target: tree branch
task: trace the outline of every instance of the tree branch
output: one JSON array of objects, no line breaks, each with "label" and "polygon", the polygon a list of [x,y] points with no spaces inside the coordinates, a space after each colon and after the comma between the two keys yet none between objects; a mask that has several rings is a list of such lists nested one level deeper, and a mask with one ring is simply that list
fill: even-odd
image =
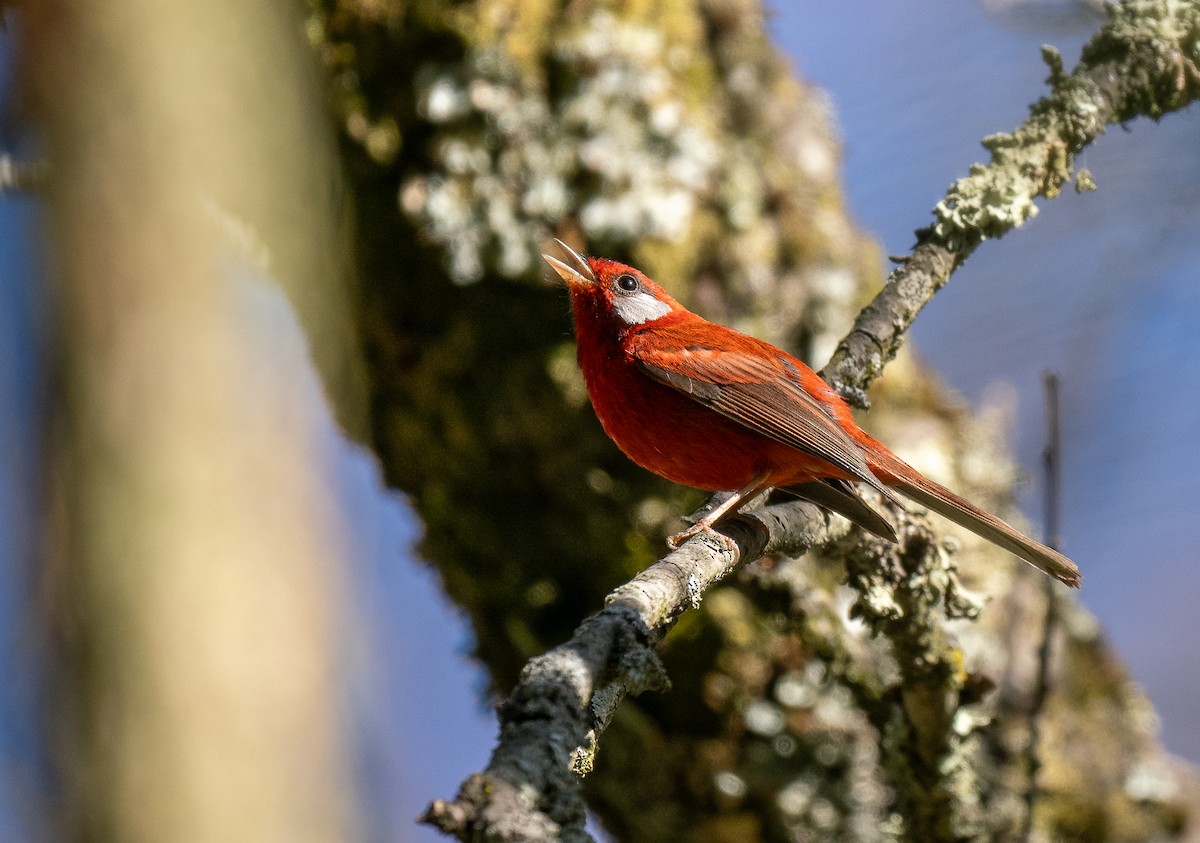
[{"label": "tree branch", "polygon": [[666,680],[654,648],[683,612],[698,605],[703,592],[735,569],[739,561],[773,553],[796,555],[846,532],[846,524],[807,502],[795,501],[743,513],[724,520],[718,528],[725,541],[703,532],[613,591],[606,599],[605,609],[583,622],[569,641],[528,662],[510,698],[499,709],[500,741],[485,771],[466,779],[455,802],[434,801],[421,819],[465,840],[587,840],[577,769],[588,765],[577,757],[577,747],[594,743],[598,733],[626,694],[665,686]]},{"label": "tree branch", "polygon": [[[988,136],[982,143],[992,154],[989,165],[974,164],[968,175],[958,180],[935,207],[933,224],[916,232],[917,241],[912,252],[900,261],[875,299],[862,311],[821,375],[852,404],[866,408],[865,390],[899,350],[903,336],[921,310],[985,239],[997,238],[1037,215],[1036,197],[1054,198],[1072,177],[1074,156],[1104,133],[1107,126],[1143,116],[1157,119],[1200,98],[1200,5],[1162,0],[1138,0],[1110,6],[1110,22],[1084,47],[1079,64],[1069,75],[1063,73],[1061,57],[1053,47],[1043,47],[1043,57],[1051,68],[1051,93],[1032,106],[1030,118],[1012,133]],[[1090,175],[1080,172],[1077,190],[1092,189]]]},{"label": "tree branch", "polygon": [[[529,662],[509,700],[499,708],[500,741],[485,771],[468,777],[455,801],[435,800],[422,819],[463,840],[588,840],[578,776],[572,770],[588,770],[596,739],[625,695],[666,684],[654,648],[682,612],[697,605],[706,590],[740,563],[768,553],[796,554],[841,537],[851,581],[860,594],[856,608],[873,630],[891,640],[902,678],[897,716],[888,766],[903,768],[907,791],[901,794],[912,839],[952,839],[963,831],[954,804],[974,784],[954,776],[965,768],[955,762],[951,720],[964,694],[939,625],[946,616],[970,616],[974,606],[958,594],[946,556],[926,530],[906,524],[901,546],[883,550],[868,537],[847,537],[845,526],[811,504],[795,502],[746,513],[721,524],[726,543],[702,533],[610,594],[603,610],[583,623],[570,641]],[[865,390],[899,349],[905,330],[951,275],[985,239],[999,237],[1036,215],[1036,197],[1054,198],[1071,178],[1073,156],[1103,133],[1107,124],[1176,111],[1200,96],[1200,3],[1141,0],[1110,7],[1110,22],[1086,45],[1079,64],[1069,75],[1062,72],[1061,57],[1049,47],[1043,53],[1051,68],[1052,93],[1032,107],[1030,118],[1015,131],[983,139],[992,159],[955,183],[934,210],[935,223],[917,232],[917,242],[840,344],[822,375],[849,401],[866,407]]]}]

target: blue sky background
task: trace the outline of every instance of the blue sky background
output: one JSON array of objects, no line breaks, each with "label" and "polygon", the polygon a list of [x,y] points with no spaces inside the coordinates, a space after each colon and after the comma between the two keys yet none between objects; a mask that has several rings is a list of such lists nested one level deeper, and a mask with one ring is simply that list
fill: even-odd
[{"label": "blue sky background", "polygon": [[[1054,368],[1063,378],[1065,546],[1086,572],[1082,600],[1092,608],[1162,713],[1167,747],[1200,762],[1200,565],[1192,525],[1200,492],[1200,184],[1200,116],[1194,111],[1113,131],[1083,156],[1101,190],[1041,203],[1042,214],[1029,226],[981,249],[919,318],[912,333],[918,349],[951,387],[976,404],[1005,383],[1018,395],[1014,453],[1035,479],[1043,433],[1040,374]],[[770,28],[803,76],[826,88],[845,144],[845,177],[852,214],[893,253],[904,253],[946,186],[984,155],[979,138],[1018,125],[1047,74],[1038,49],[1047,40],[1060,46],[1069,68],[1096,19],[1071,15],[1072,3],[1045,3],[1055,14],[998,16],[978,4],[914,0],[857,0],[853,3],[776,3]],[[281,381],[303,379],[310,411],[325,419],[321,458],[339,494],[364,632],[347,646],[347,706],[361,730],[362,782],[379,807],[379,839],[410,841],[444,839],[409,823],[430,798],[452,795],[463,775],[483,765],[494,737],[494,719],[479,700],[483,681],[464,654],[470,648],[464,621],[442,598],[431,575],[411,558],[419,528],[403,499],[383,489],[372,456],[342,438],[322,400],[299,332],[281,296],[258,288],[246,300],[264,326],[264,355]],[[0,426],[0,674],[17,677],[0,691],[0,840],[38,839],[29,820],[49,780],[39,754],[28,654],[38,644],[27,608],[37,510],[38,287],[31,259],[34,209],[28,199],[0,199]],[[1030,515],[1041,511],[1033,485],[1022,496]]]}]

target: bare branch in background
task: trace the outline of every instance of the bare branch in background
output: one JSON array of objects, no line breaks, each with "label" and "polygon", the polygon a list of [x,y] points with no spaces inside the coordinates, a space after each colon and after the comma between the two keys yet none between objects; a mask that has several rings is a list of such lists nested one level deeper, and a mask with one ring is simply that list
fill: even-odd
[{"label": "bare branch in background", "polygon": [[[1055,589],[1048,586],[1043,589],[1046,602],[1040,644],[1037,655],[1037,669],[1029,715],[1028,762],[1028,780],[1025,795],[1025,813],[1019,839],[1029,841],[1032,835],[1034,811],[1039,790],[1038,775],[1042,765],[1041,754],[1041,731],[1050,684],[1050,668],[1053,644],[1058,630],[1058,596]],[[1046,408],[1047,440],[1043,455],[1045,474],[1045,535],[1049,546],[1061,550],[1062,543],[1060,522],[1061,504],[1061,431],[1058,375],[1052,372],[1045,372],[1043,378]]]}]

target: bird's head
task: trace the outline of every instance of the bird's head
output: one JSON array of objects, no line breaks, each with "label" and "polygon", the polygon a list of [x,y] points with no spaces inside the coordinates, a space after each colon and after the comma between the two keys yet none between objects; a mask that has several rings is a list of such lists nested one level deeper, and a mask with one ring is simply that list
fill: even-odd
[{"label": "bird's head", "polygon": [[600,258],[585,258],[561,241],[555,240],[567,260],[561,260],[549,255],[542,256],[567,284],[578,319],[582,315],[606,315],[630,327],[655,321],[671,313],[683,311],[683,307],[661,287],[638,270],[617,262]]}]

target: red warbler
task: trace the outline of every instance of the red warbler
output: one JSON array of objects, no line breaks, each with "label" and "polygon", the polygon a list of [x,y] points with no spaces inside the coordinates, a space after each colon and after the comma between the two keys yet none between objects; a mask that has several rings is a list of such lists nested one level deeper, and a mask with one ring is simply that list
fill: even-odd
[{"label": "red warbler", "polygon": [[607,435],[638,465],[682,485],[710,491],[735,490],[732,496],[669,542],[674,548],[768,488],[784,488],[847,517],[879,536],[896,541],[894,527],[855,493],[853,483],[864,483],[893,501],[895,491],[967,528],[1072,587],[1080,585],[1080,571],[1066,556],[1038,542],[918,472],[857,426],[850,408],[824,380],[800,360],[771,344],[694,315],[639,270],[607,259],[585,258],[558,240],[566,260],[543,256],[568,286],[573,309],[579,359],[592,405]]}]

